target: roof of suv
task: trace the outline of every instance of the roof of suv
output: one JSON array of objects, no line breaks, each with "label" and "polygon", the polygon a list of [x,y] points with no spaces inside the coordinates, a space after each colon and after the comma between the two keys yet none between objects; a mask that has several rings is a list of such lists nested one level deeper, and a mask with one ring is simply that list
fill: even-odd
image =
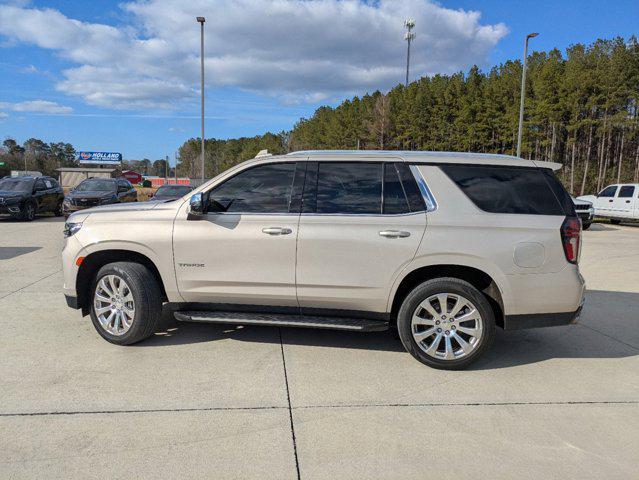
[{"label": "roof of suv", "polygon": [[[364,161],[371,158],[388,157],[399,157],[409,161],[435,163],[451,163],[495,165],[502,165],[549,168],[555,170],[562,168],[560,163],[528,160],[509,155],[477,153],[455,152],[411,151],[377,150],[309,150],[288,153],[285,157],[298,157],[331,159],[335,157],[343,158],[348,157],[354,161]],[[274,157],[261,156],[260,160]]]}]

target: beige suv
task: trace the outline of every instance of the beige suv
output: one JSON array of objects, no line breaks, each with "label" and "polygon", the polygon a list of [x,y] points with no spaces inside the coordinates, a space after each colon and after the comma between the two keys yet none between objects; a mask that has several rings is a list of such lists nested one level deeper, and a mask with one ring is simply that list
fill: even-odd
[{"label": "beige suv", "polygon": [[63,253],[65,292],[68,305],[90,315],[97,332],[109,342],[125,345],[145,339],[156,331],[163,307],[171,309],[178,320],[230,324],[325,328],[354,331],[377,331],[396,326],[404,346],[416,359],[435,368],[459,369],[480,357],[493,341],[496,325],[507,330],[575,323],[582,305],[585,285],[578,268],[581,228],[571,200],[553,173],[560,165],[497,155],[446,153],[365,151],[310,151],[278,156],[264,154],[229,170],[178,200],[100,207],[73,214],[65,225],[66,244]]}]

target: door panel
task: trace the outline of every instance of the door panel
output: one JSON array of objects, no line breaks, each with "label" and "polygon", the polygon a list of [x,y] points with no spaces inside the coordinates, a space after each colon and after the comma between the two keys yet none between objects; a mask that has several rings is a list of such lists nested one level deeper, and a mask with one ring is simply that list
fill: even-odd
[{"label": "door panel", "polygon": [[[195,302],[228,303],[266,305],[297,306],[295,291],[295,246],[299,215],[219,214],[208,214],[199,220],[188,220],[185,212],[181,211],[175,222],[174,239],[175,268],[180,293],[186,301]],[[279,227],[291,232],[286,234],[266,233],[262,230]]]},{"label": "door panel", "polygon": [[174,225],[174,258],[178,288],[185,301],[197,302],[298,307],[295,289],[295,256],[299,217],[299,198],[295,197],[296,185],[303,181],[304,171],[294,162],[275,162],[248,167],[205,192],[210,212],[195,220],[187,218],[188,202],[181,208]]},{"label": "door panel", "polygon": [[625,185],[620,187],[617,193],[613,203],[613,210],[615,214],[620,217],[631,217],[632,215],[633,206],[635,194],[636,187],[629,185]]},{"label": "door panel", "polygon": [[614,199],[618,188],[616,185],[612,185],[605,188],[599,193],[594,203],[595,213],[599,215],[611,215],[613,208]]},{"label": "door panel", "polygon": [[[385,312],[389,293],[392,284],[403,268],[414,257],[424,232],[426,223],[426,214],[422,212],[406,215],[353,216],[343,215],[320,215],[304,214],[300,217],[297,260],[297,292],[300,308],[328,308],[377,312]],[[387,231],[407,232],[410,236],[386,237],[379,234]]]}]

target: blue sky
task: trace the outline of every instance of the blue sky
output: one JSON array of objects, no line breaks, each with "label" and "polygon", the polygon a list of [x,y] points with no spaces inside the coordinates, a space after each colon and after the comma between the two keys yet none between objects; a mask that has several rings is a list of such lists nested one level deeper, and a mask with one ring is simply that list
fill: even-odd
[{"label": "blue sky", "polygon": [[403,79],[405,44],[402,40],[402,19],[411,15],[417,22],[411,76],[467,70],[473,63],[485,68],[521,55],[523,37],[534,30],[542,34],[531,42],[534,49],[565,48],[573,43],[637,34],[639,1],[474,1],[382,0],[374,2],[323,0],[302,3],[277,0],[130,0],[123,2],[97,0],[87,1],[0,1],[0,137],[14,136],[20,142],[32,136],[48,141],[68,141],[78,149],[118,151],[129,159],[170,157],[185,139],[199,136],[199,30],[194,18],[198,13],[206,16],[207,103],[206,136],[220,138],[237,137],[290,129],[300,117],[309,116],[319,105],[339,103],[340,99],[378,89],[387,90]]}]

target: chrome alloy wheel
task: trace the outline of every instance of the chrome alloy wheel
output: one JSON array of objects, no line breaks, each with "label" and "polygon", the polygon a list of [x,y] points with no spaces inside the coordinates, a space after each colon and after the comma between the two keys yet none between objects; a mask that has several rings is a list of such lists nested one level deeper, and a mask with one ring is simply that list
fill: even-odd
[{"label": "chrome alloy wheel", "polygon": [[95,314],[102,328],[111,335],[120,336],[125,334],[131,327],[135,314],[135,305],[131,290],[125,281],[117,275],[106,275],[100,279],[96,287],[94,297],[94,308]]},{"label": "chrome alloy wheel", "polygon": [[413,313],[411,324],[411,330],[415,343],[429,356],[442,360],[453,360],[468,356],[479,344],[483,331],[483,320],[476,306],[469,300],[461,295],[450,293],[440,293],[429,297],[420,304]]}]

